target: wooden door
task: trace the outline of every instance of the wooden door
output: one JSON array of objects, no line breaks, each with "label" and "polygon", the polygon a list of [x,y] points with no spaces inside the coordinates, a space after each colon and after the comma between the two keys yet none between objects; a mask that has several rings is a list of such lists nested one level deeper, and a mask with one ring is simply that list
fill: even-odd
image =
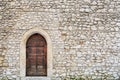
[{"label": "wooden door", "polygon": [[47,76],[47,44],[45,38],[39,34],[35,34],[31,36],[28,40],[26,44],[26,76]]}]

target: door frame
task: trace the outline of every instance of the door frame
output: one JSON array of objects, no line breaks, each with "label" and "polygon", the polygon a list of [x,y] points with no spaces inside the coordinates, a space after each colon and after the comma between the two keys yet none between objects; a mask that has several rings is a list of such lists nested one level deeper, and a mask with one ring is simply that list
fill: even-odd
[{"label": "door frame", "polygon": [[[48,34],[48,33],[40,28],[36,27],[38,28],[35,28],[31,29],[24,33],[21,41],[20,48],[20,74],[21,80],[25,80],[26,77],[27,79],[26,74],[26,43],[29,37],[34,34],[37,33],[41,35],[46,39],[47,45],[47,76],[46,77],[48,78],[52,77],[52,66],[53,68],[52,61],[52,42],[49,35]],[[45,78],[44,76],[42,77],[41,75],[40,78]],[[32,75],[31,77],[33,77]]]}]

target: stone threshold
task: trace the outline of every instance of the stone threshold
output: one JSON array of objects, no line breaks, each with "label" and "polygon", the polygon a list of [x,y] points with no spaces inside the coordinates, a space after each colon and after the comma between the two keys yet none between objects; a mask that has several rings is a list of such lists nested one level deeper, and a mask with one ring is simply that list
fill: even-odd
[{"label": "stone threshold", "polygon": [[26,78],[22,78],[21,80],[52,80],[48,77],[24,77]]}]

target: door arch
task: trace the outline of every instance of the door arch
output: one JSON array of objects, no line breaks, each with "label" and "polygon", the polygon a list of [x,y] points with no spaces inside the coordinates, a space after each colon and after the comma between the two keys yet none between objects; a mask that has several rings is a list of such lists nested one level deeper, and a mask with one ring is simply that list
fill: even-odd
[{"label": "door arch", "polygon": [[48,33],[44,30],[38,27],[34,27],[36,28],[33,28],[27,31],[23,34],[22,39],[20,45],[20,74],[21,80],[25,80],[27,78],[34,78],[31,76],[27,77],[26,74],[26,45],[27,41],[31,35],[35,34],[36,33],[40,34],[46,39],[47,45],[47,76],[46,77],[44,76],[45,77],[40,76],[39,78],[39,76],[36,78],[48,80],[49,79],[52,77],[52,66],[53,68],[52,61],[53,57],[52,50],[52,42],[50,37]]},{"label": "door arch", "polygon": [[27,41],[26,46],[26,76],[47,76],[47,43],[44,37],[41,35],[37,33],[33,34],[32,37],[31,35]]}]

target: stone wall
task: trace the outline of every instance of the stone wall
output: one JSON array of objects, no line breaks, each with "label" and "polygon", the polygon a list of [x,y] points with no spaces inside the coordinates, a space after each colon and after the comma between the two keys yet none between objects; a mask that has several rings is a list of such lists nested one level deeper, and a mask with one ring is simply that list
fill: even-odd
[{"label": "stone wall", "polygon": [[117,78],[120,74],[120,0],[0,0],[0,75],[1,77],[6,75],[11,79],[20,77],[20,46],[21,40],[24,34],[29,30],[38,27],[42,29],[48,33],[51,38],[52,42],[53,56],[53,74],[51,77],[55,79],[62,77],[60,76],[75,75],[92,75],[101,76],[101,73],[111,74],[115,77]]}]

